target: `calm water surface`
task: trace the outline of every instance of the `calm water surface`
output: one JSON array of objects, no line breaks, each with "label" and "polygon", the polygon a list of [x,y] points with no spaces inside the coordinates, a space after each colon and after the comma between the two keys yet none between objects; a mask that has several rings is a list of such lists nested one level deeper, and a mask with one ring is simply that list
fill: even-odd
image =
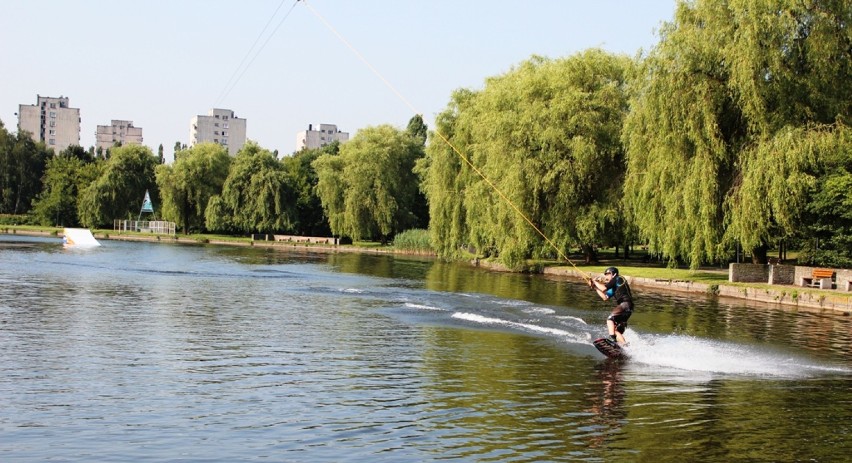
[{"label": "calm water surface", "polygon": [[448,460],[479,462],[606,461],[848,461],[852,452],[852,317],[691,297],[659,296],[636,290],[638,307],[628,331],[631,359],[620,363],[605,360],[589,343],[602,333],[608,306],[580,283],[532,276],[493,273],[456,264],[368,255],[289,254],[270,250],[103,241],[101,248],[84,251],[63,250],[60,240],[0,235],[0,462],[182,461],[189,462],[275,461],[300,462],[372,461],[413,462]]}]

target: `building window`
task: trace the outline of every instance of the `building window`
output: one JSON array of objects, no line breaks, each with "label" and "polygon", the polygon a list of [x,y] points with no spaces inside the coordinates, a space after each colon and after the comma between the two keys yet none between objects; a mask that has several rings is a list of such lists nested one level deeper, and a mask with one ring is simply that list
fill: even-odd
[{"label": "building window", "polygon": [[214,131],[214,135],[219,135],[219,131]]},{"label": "building window", "polygon": [[51,145],[55,145],[56,143],[55,144],[55,139],[51,139],[53,138],[49,139],[49,144]]},{"label": "building window", "polygon": [[56,108],[56,103],[50,103],[50,108]]},{"label": "building window", "polygon": [[225,129],[229,128],[229,124],[228,123],[224,123],[224,127]]},{"label": "building window", "polygon": [[50,117],[52,118],[56,118],[56,113],[51,111],[50,113]]},{"label": "building window", "polygon": [[226,131],[223,131],[222,134],[223,136],[227,136],[228,135]]},{"label": "building window", "polygon": [[55,130],[53,129],[49,129],[49,135],[55,135]]},{"label": "building window", "polygon": [[214,125],[215,127],[219,127],[219,123],[217,122],[215,122]]}]

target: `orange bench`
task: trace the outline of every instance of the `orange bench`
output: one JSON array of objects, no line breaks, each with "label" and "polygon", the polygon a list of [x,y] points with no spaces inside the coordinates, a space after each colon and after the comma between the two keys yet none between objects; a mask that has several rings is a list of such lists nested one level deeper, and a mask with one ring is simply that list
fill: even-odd
[{"label": "orange bench", "polygon": [[810,278],[805,277],[802,279],[803,283],[803,286],[816,287],[820,289],[833,289],[833,277],[835,272],[832,269],[816,268],[812,272],[812,277]]}]

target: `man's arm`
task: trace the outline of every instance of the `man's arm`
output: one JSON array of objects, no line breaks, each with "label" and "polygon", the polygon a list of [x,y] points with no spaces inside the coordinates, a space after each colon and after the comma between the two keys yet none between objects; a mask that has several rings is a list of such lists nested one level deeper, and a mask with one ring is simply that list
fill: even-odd
[{"label": "man's arm", "polygon": [[606,295],[606,286],[602,283],[594,279],[589,278],[589,283],[590,287],[595,290],[598,295],[601,299],[605,301],[609,299],[609,296]]}]

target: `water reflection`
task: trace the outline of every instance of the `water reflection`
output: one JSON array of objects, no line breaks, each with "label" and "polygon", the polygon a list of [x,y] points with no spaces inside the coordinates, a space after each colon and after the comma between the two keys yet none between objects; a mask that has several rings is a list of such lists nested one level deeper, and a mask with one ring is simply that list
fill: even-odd
[{"label": "water reflection", "polygon": [[588,410],[592,415],[589,424],[591,431],[588,436],[588,445],[592,448],[600,448],[610,444],[612,438],[619,433],[626,422],[627,410],[624,405],[626,395],[621,360],[607,359],[595,366],[595,380],[588,382],[593,389],[588,399],[590,406]]}]

